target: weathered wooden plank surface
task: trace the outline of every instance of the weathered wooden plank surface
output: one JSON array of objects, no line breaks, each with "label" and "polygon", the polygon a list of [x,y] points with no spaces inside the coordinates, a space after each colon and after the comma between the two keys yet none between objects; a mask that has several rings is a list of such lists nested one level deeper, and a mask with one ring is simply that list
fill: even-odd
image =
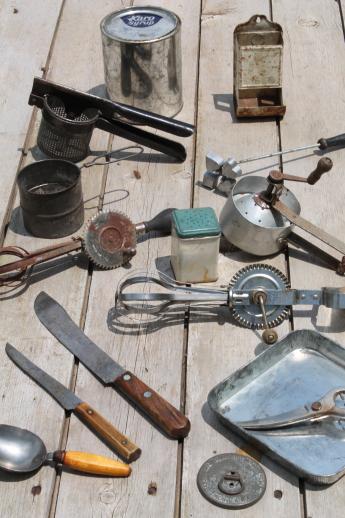
[{"label": "weathered wooden plank surface", "polygon": [[[28,428],[43,437],[49,451],[58,448],[65,428],[64,412],[56,403],[12,364],[3,351],[7,340],[66,385],[71,381],[74,358],[48,334],[33,313],[33,300],[42,289],[61,302],[77,323],[84,320],[87,307],[85,332],[115,359],[134,372],[176,406],[184,399],[184,359],[187,354],[186,412],[192,423],[191,435],[181,446],[165,437],[112,389],[106,389],[82,366],[78,367],[76,393],[98,409],[143,449],[142,457],[133,464],[133,475],[127,480],[85,477],[66,472],[56,479],[54,470],[48,466],[30,477],[16,477],[0,474],[0,514],[7,517],[32,516],[76,516],[178,516],[187,517],[226,516],[229,512],[210,505],[200,494],[196,486],[196,475],[201,464],[214,454],[240,450],[246,446],[213,419],[205,402],[209,391],[213,386],[263,350],[259,334],[236,327],[225,309],[210,316],[194,309],[185,320],[189,329],[184,329],[182,313],[172,322],[145,327],[144,322],[118,318],[113,309],[116,284],[129,271],[122,268],[112,272],[93,271],[90,293],[86,260],[77,266],[70,257],[56,261],[55,270],[41,271],[24,292],[0,293],[1,313],[0,391],[2,399],[2,422]],[[183,22],[184,107],[179,117],[190,122],[197,116],[198,128],[194,183],[193,174],[193,139],[184,140],[189,152],[187,162],[181,165],[164,163],[146,149],[146,157],[111,165],[108,172],[101,167],[82,171],[86,218],[96,211],[105,179],[105,208],[122,210],[136,222],[149,218],[166,206],[189,207],[193,184],[202,178],[205,154],[209,150],[238,159],[278,147],[276,121],[238,122],[233,119],[232,96],[232,35],[234,27],[256,13],[270,14],[269,0],[256,0],[247,5],[238,1],[204,0],[201,27],[200,74],[198,68],[200,1],[176,2],[165,0],[159,4],[178,12]],[[284,61],[284,99],[288,111],[281,124],[282,146],[287,147],[315,141],[319,138],[343,132],[344,40],[338,3],[331,0],[294,0],[287,5],[281,0],[272,0],[273,19],[283,25],[285,45]],[[46,62],[61,2],[45,2],[41,9],[20,1],[14,6],[5,0],[0,5],[0,40],[5,65],[1,71],[4,102],[0,106],[3,126],[0,142],[2,152],[4,184],[0,197],[0,215],[4,215],[20,154],[17,148],[23,145],[31,111],[26,104],[32,78]],[[134,3],[119,1],[66,0],[49,63],[49,78],[84,90],[103,84],[101,44],[98,22],[108,12]],[[250,451],[261,460],[268,478],[265,497],[254,507],[241,512],[241,516],[336,517],[343,515],[343,481],[321,491],[306,485],[304,502],[300,500],[298,480],[265,457]],[[344,150],[330,153],[335,169],[315,187],[290,185],[301,201],[303,215],[341,238],[344,219],[341,211]],[[291,250],[289,263],[293,287],[340,286],[343,280],[297,251]],[[345,330],[341,314],[322,308],[317,315],[307,307],[294,312],[294,328],[314,328],[343,344]],[[154,238],[140,243],[131,268],[169,271],[170,238]],[[111,451],[72,415],[67,447],[111,455]],[[30,250],[47,243],[24,234],[16,200],[5,244],[18,244]],[[237,252],[220,257],[220,283],[226,283],[239,268],[256,260]],[[213,206],[219,212],[226,199],[194,184],[194,206]],[[284,159],[284,171],[306,176],[315,166],[318,157],[311,153],[305,160]],[[248,165],[244,171],[265,175],[277,162],[273,159]],[[108,145],[108,135],[96,131],[90,148],[103,151]],[[39,116],[27,140],[36,159],[35,142]],[[280,255],[267,261],[285,271],[284,257]],[[150,482],[158,484],[155,496],[147,493]],[[127,142],[115,138],[112,144],[114,150]],[[27,34],[27,46],[17,37],[20,25],[21,34]],[[286,323],[277,330],[282,337],[289,330]],[[198,110],[193,109],[198,86]],[[34,160],[31,152],[24,163]]]},{"label": "weathered wooden plank surface", "polygon": [[[89,399],[122,431],[135,441],[142,449],[142,456],[134,463],[131,477],[127,480],[96,479],[76,477],[68,473],[63,473],[57,502],[56,517],[76,516],[83,508],[83,516],[151,517],[174,516],[175,495],[179,488],[178,455],[178,443],[165,437],[111,388],[103,389],[99,382],[83,367],[79,366],[76,391],[84,398]],[[176,407],[180,405],[184,339],[183,312],[179,316],[176,325],[151,328],[146,331],[144,326],[130,320],[117,322],[113,312],[115,290],[118,282],[129,270],[121,268],[109,272],[93,271],[92,280],[85,326],[86,333],[115,359],[142,379]],[[164,208],[171,206],[188,207],[190,202],[193,156],[193,138],[180,140],[188,147],[188,158],[184,164],[170,164],[158,159],[156,153],[149,153],[144,160],[133,160],[110,166],[106,185],[105,208],[124,211],[135,222],[148,219]],[[199,0],[177,3],[167,0],[159,4],[176,12],[182,19],[182,36],[184,53],[183,68],[184,108],[178,116],[181,120],[194,121],[194,103],[197,79],[197,59],[199,32]],[[170,238],[153,238],[139,243],[136,256],[131,262],[131,269],[155,270],[156,266],[164,270],[169,269]],[[111,453],[101,442],[96,443],[92,436],[77,420],[72,418],[67,447],[75,448],[80,444],[104,454]],[[153,481],[158,487],[155,495],[148,495],[148,486]],[[120,202],[114,201],[121,196],[121,189],[127,189],[130,195]],[[114,138],[113,149],[124,145],[124,141]],[[133,171],[138,171],[141,178],[136,178]],[[145,2],[135,2],[135,5],[145,5]],[[96,59],[102,59],[100,51]]]},{"label": "weathered wooden plank surface", "polygon": [[28,99],[33,77],[35,75],[41,76],[47,61],[49,50],[63,0],[39,0],[33,4],[24,0],[19,0],[15,2],[5,0],[0,3],[0,41],[1,57],[0,80],[0,153],[2,165],[1,178],[0,213],[0,239],[2,239],[3,223],[10,198],[18,165],[22,155],[21,149],[24,145],[26,134],[33,109],[28,105]]},{"label": "weathered wooden plank surface", "polygon": [[[273,0],[273,18],[284,26],[285,42],[289,49],[285,54],[284,98],[288,107],[285,118],[281,123],[282,147],[288,147],[315,141],[324,136],[328,137],[344,132],[344,90],[345,74],[344,70],[345,54],[344,36],[338,4],[332,1],[310,0],[289,2],[289,8],[280,0]],[[345,154],[343,150],[327,152],[334,162],[334,169],[317,184],[313,187],[291,184],[291,188],[301,203],[303,216],[339,238],[344,239],[345,216],[342,209],[344,196],[343,187],[343,178],[345,162]],[[298,251],[290,251],[290,264],[292,287],[318,288],[322,286],[340,286],[344,284],[343,279],[320,265],[314,263],[313,257],[305,261],[305,253]],[[322,307],[318,312],[308,307],[300,307],[294,311],[294,329],[315,329],[345,346],[345,328],[342,313]],[[344,479],[329,488],[321,488],[306,487],[306,515],[314,518],[326,516],[335,517],[342,516],[344,504]],[[306,159],[292,161],[284,160],[284,172],[305,176],[314,168],[319,156],[311,152]]]},{"label": "weathered wooden plank surface", "polygon": [[[216,311],[212,319],[206,317],[196,309],[191,311],[189,325],[186,402],[186,410],[193,424],[191,432],[184,445],[183,472],[182,516],[224,516],[229,512],[208,503],[197,490],[196,479],[199,468],[207,459],[215,454],[240,451],[244,445],[217,422],[206,403],[208,393],[216,384],[253,358],[264,349],[259,334],[236,326],[230,317],[227,309]],[[198,118],[198,132],[195,181],[200,180],[205,169],[204,158],[207,151],[214,151],[225,157],[232,156],[238,159],[277,147],[277,130],[275,121],[239,122],[233,116],[232,81],[232,36],[235,26],[256,13],[269,15],[269,2],[257,0],[248,4],[240,2],[226,2],[208,0],[204,5],[201,27],[201,37]],[[256,453],[264,465],[267,478],[267,490],[261,501],[251,508],[238,512],[232,511],[233,516],[300,516],[298,479],[261,455]],[[245,254],[237,252],[220,257],[220,269],[219,284],[226,284],[239,269],[257,259]],[[224,198],[196,186],[194,200],[196,206],[215,206],[218,213],[225,202]],[[276,161],[272,160],[249,164],[243,171],[265,175]],[[280,255],[262,262],[273,264],[284,271],[284,257]],[[288,323],[277,329],[281,336],[288,331]],[[280,490],[282,495],[280,499],[274,496],[274,490]]]},{"label": "weathered wooden plank surface", "polygon": [[[36,268],[31,282],[26,290],[5,294],[5,290],[1,290],[2,317],[1,322],[1,367],[3,374],[0,381],[1,386],[3,422],[29,429],[41,436],[50,452],[59,448],[64,422],[64,412],[56,402],[7,359],[4,349],[6,341],[10,342],[39,365],[43,367],[65,385],[69,385],[73,366],[73,356],[55,341],[36,318],[33,309],[33,303],[36,296],[41,290],[45,290],[64,305],[78,323],[81,317],[84,291],[88,276],[87,261],[80,261],[78,267],[72,258],[65,257],[54,261],[55,267],[49,271],[44,268]],[[74,42],[76,53],[72,55],[64,45],[71,43],[71,19],[64,17],[58,33],[48,76],[53,80],[86,90],[95,85],[95,77],[102,77],[102,63],[89,58],[88,47],[91,53],[98,40],[98,33],[85,40],[82,30],[79,34],[80,46]],[[0,516],[20,517],[24,514],[39,517],[48,515],[55,483],[55,471],[50,467],[44,467],[37,473],[18,481],[12,477],[4,475],[1,479],[7,482],[0,485]],[[45,245],[51,241],[28,236],[23,227],[16,198],[5,245],[15,244],[31,250]],[[82,171],[83,192],[86,205],[86,217],[95,212],[97,199],[101,188],[103,171],[101,166]],[[103,150],[107,147],[108,136],[100,132],[95,134],[90,147],[96,150]],[[39,116],[29,142],[30,153],[27,158],[26,163],[33,160],[33,155],[37,158],[36,136],[39,122]],[[81,4],[73,3],[80,13]],[[37,487],[35,495],[31,492]]]}]

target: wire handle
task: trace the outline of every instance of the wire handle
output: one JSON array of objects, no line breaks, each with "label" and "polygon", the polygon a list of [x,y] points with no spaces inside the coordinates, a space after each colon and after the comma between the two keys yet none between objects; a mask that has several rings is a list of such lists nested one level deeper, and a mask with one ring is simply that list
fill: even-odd
[{"label": "wire handle", "polygon": [[[133,146],[128,146],[107,152],[98,156],[91,160],[84,163],[80,168],[87,168],[91,167],[95,165],[104,165],[117,162],[138,156],[144,152],[144,148],[139,145],[131,145]],[[122,151],[130,150],[131,149],[135,149],[140,150],[132,153],[120,158],[111,158],[113,155]],[[103,162],[98,160],[102,158],[106,158]]]},{"label": "wire handle", "polygon": [[[155,277],[154,274],[146,273],[126,276],[119,284],[115,296],[115,304],[118,304],[129,312],[140,312],[150,314],[155,314],[163,311],[172,305],[185,304],[218,304],[220,305],[228,303],[228,289],[219,288],[217,287],[207,288],[195,286],[191,287],[179,284],[164,273],[159,272],[159,277]],[[154,284],[162,287],[169,291],[153,293],[149,291],[141,293],[124,293],[124,290],[131,286],[140,284]],[[135,303],[140,301],[140,305]]]}]

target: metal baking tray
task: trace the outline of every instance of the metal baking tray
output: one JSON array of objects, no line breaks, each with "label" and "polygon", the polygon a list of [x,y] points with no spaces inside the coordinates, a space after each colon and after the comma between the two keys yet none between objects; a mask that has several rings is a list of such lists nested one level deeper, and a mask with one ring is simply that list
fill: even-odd
[{"label": "metal baking tray", "polygon": [[223,424],[291,471],[314,484],[331,484],[345,474],[345,420],[333,417],[325,419],[320,422],[292,426],[283,430],[261,431],[245,430],[235,422],[275,416],[316,400],[333,388],[345,386],[345,349],[335,342],[314,331],[300,330],[291,333],[212,389],[208,397],[208,404]]}]

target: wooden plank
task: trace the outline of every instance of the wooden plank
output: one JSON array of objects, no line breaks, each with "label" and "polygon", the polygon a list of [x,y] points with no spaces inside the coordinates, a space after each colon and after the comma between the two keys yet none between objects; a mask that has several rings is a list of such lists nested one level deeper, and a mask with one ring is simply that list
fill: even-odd
[{"label": "wooden plank", "polygon": [[[34,272],[31,283],[22,291],[11,292],[7,296],[1,291],[3,308],[1,322],[2,337],[1,360],[2,375],[0,382],[2,400],[3,422],[27,428],[39,434],[46,444],[48,452],[59,448],[65,419],[64,412],[55,401],[11,363],[4,351],[4,344],[8,341],[67,386],[70,381],[74,362],[73,356],[57,343],[34,315],[33,305],[36,295],[43,289],[60,302],[77,322],[81,319],[84,292],[88,277],[87,260],[79,260],[77,267],[74,258],[65,257],[54,261],[55,267],[49,271],[38,267]],[[98,41],[98,34],[91,32],[89,38],[85,39],[85,24],[80,24],[80,13],[86,2],[74,2],[76,13],[74,19],[79,29],[71,35],[70,3],[61,20],[50,66],[49,77],[53,80],[85,90],[95,86],[96,78],[102,78],[102,62],[90,59],[90,55]],[[51,467],[44,467],[37,473],[18,481],[12,477],[3,475],[1,479],[7,482],[0,486],[0,516],[21,516],[30,509],[30,515],[38,517],[47,516],[49,511],[56,477],[55,472]],[[98,166],[81,171],[85,205],[85,218],[89,217],[96,211],[102,183],[103,168]],[[17,198],[5,244],[15,244],[31,250],[49,244],[50,240],[38,239],[28,235],[23,228]],[[107,148],[108,136],[101,132],[95,132],[91,144],[91,150],[100,151]],[[38,116],[29,144],[35,157],[40,156],[35,145],[39,120]],[[90,3],[88,11],[92,19],[99,14],[98,8]],[[69,47],[73,38],[80,43],[72,53],[73,46]],[[34,158],[30,152],[26,164]],[[25,60],[26,55],[21,53],[21,59]]]},{"label": "wooden plank", "polygon": [[[76,477],[66,472],[62,476],[55,517],[74,516],[83,512],[83,517],[100,516],[135,517],[140,515],[149,517],[173,516],[175,499],[178,443],[165,437],[111,388],[105,389],[83,366],[78,367],[77,391],[83,398],[90,399],[120,430],[124,432],[142,448],[142,457],[133,464],[133,473],[128,480],[95,479],[88,477]],[[146,331],[144,326],[130,320],[118,323],[113,312],[115,290],[118,282],[125,274],[137,268],[145,270],[159,268],[165,270],[169,269],[170,238],[155,238],[139,242],[130,270],[122,268],[109,272],[93,271],[85,329],[87,334],[116,360],[135,373],[171,403],[179,408],[180,400],[184,330],[182,313],[173,327],[157,325]],[[183,164],[169,164],[157,158],[157,153],[149,153],[144,160],[132,160],[110,166],[106,187],[105,208],[124,211],[135,223],[151,217],[167,206],[188,207],[190,203],[191,181],[191,170],[193,159],[193,138],[180,140],[189,148],[188,160]],[[196,0],[177,4],[171,0],[160,1],[160,6],[176,11],[182,19],[183,49],[189,48],[183,55],[184,108],[177,117],[193,123],[196,81],[200,1]],[[101,442],[96,444],[91,434],[72,417],[68,443],[69,448],[85,447],[109,456],[110,452]],[[130,195],[119,203],[115,201],[121,193],[115,190],[127,189]],[[156,495],[148,495],[148,487],[151,482],[157,483]],[[114,149],[126,143],[116,138],[113,145]],[[133,171],[138,171],[141,178],[135,176]],[[118,6],[113,4],[109,12]],[[97,59],[101,59],[100,48],[99,53]]]},{"label": "wooden plank", "polygon": [[2,240],[3,224],[7,217],[6,211],[9,203],[13,201],[10,197],[14,182],[18,164],[22,157],[21,150],[24,146],[25,136],[33,109],[28,104],[28,99],[34,75],[42,76],[62,3],[62,0],[38,0],[34,6],[24,0],[19,0],[14,3],[8,0],[3,0],[0,5],[0,35],[1,62],[0,77],[0,154],[2,163],[0,205],[0,240]]},{"label": "wooden plank", "polygon": [[[340,15],[337,3],[332,1],[310,0],[289,2],[289,7],[282,0],[273,0],[273,19],[283,25],[286,45],[284,71],[284,96],[287,107],[286,115],[281,124],[282,146],[287,147],[312,142],[324,136],[328,137],[344,132],[344,122],[341,107],[343,96],[345,47]],[[345,150],[327,152],[334,162],[334,169],[314,187],[291,184],[291,188],[301,202],[303,216],[343,240],[345,216],[342,210],[344,194],[343,183],[343,173],[345,162]],[[334,273],[317,264],[312,257],[308,259],[302,251],[290,251],[290,268],[293,287],[318,288],[325,286],[340,286],[344,281]],[[341,313],[321,307],[318,312],[308,307],[294,310],[294,325],[296,329],[308,328],[317,330],[345,346],[345,329]],[[344,479],[329,488],[314,488],[307,485],[306,498],[306,515],[314,518],[326,516],[334,518],[343,515],[343,495],[345,484]],[[308,157],[302,160],[284,161],[284,172],[306,176],[315,166],[319,155],[305,153]]]},{"label": "wooden plank", "polygon": [[[228,511],[214,506],[203,498],[196,487],[196,479],[199,468],[209,458],[216,454],[247,451],[262,462],[267,478],[266,495],[253,507],[239,512],[231,511],[232,516],[250,517],[254,516],[300,516],[299,492],[297,479],[261,454],[253,451],[217,422],[206,402],[208,393],[216,384],[256,356],[267,347],[262,344],[259,333],[237,327],[231,318],[227,309],[223,308],[213,312],[208,318],[198,309],[191,310],[189,324],[186,408],[192,423],[192,430],[184,445],[183,470],[182,516],[225,516]],[[257,0],[247,5],[242,2],[231,2],[231,13],[228,2],[208,0],[205,5],[202,18],[199,89],[196,180],[202,180],[205,154],[211,150],[225,157],[234,155],[236,159],[277,148],[276,123],[271,120],[237,122],[233,114],[232,83],[232,35],[236,24],[247,21],[255,12],[269,16],[269,2]],[[240,252],[220,256],[218,284],[227,284],[237,270],[258,259]],[[214,206],[219,213],[226,199],[196,186],[194,198],[195,206]],[[266,174],[276,162],[272,159],[247,165],[243,170],[261,175]],[[284,271],[284,258],[282,254],[272,258],[259,261],[275,265]],[[288,331],[288,324],[284,324],[276,329],[281,337]]]}]

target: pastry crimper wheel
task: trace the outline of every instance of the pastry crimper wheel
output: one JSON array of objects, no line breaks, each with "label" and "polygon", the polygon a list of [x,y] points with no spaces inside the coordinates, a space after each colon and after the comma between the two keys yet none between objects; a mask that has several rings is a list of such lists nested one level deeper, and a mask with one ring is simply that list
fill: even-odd
[{"label": "pastry crimper wheel", "polygon": [[73,237],[72,239],[30,252],[18,246],[8,246],[0,249],[0,256],[13,256],[20,259],[0,265],[0,286],[16,281],[22,278],[27,270],[33,266],[61,256],[74,251],[83,251],[95,265],[103,269],[113,269],[129,262],[136,253],[137,236],[153,231],[170,234],[171,230],[171,215],[174,208],[170,208],[162,211],[149,221],[135,224],[123,213],[115,211],[100,212],[90,219],[86,226],[83,236]]},{"label": "pastry crimper wheel", "polygon": [[[163,274],[159,278],[145,274],[125,278],[119,285],[116,294],[116,301],[128,311],[135,312],[158,313],[173,305],[184,304],[215,305],[223,305],[228,306],[235,320],[243,327],[263,330],[263,340],[269,344],[275,343],[277,335],[273,328],[279,325],[288,315],[290,305],[324,305],[330,308],[345,309],[345,288],[323,288],[316,290],[290,289],[288,280],[282,272],[273,266],[265,264],[252,264],[243,268],[236,273],[227,287],[216,287],[212,288],[183,286]],[[141,293],[125,292],[127,288],[135,285],[152,283],[162,287],[166,290],[156,293],[150,291]]]}]

